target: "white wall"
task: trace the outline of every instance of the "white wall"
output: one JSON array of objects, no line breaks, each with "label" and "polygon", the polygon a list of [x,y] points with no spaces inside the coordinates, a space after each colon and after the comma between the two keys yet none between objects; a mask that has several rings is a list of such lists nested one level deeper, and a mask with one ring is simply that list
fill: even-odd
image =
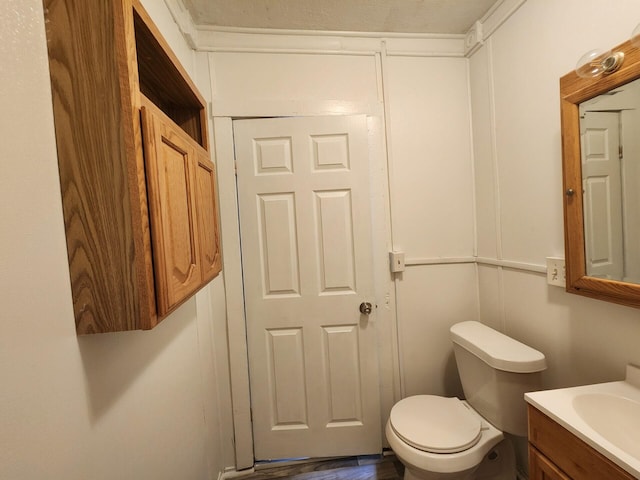
[{"label": "white wall", "polygon": [[[525,266],[544,266],[547,256],[564,256],[563,231],[559,78],[574,68],[577,60],[590,49],[607,46],[611,47],[628,39],[634,27],[640,20],[640,4],[632,0],[618,1],[613,9],[606,0],[570,0],[559,2],[547,0],[526,0],[514,14],[491,35],[469,61],[472,114],[478,258]],[[485,263],[478,266],[480,320],[542,351],[548,359],[548,368],[543,377],[543,388],[551,388],[622,379],[626,363],[640,361],[636,340],[640,334],[640,314],[634,309],[568,294],[561,288],[547,285],[545,274],[517,268],[496,267]],[[526,442],[516,441],[519,468],[526,469]]]},{"label": "white wall", "polygon": [[461,57],[390,56],[385,63],[385,86],[389,124],[389,156],[393,249],[406,252],[407,270],[395,278],[400,365],[401,396],[420,394],[456,395],[461,393],[452,352],[448,329],[453,323],[478,318],[477,294],[475,265],[467,263],[445,263],[453,259],[473,260],[474,250],[473,188],[467,60]]},{"label": "white wall", "polygon": [[[470,59],[474,136],[475,179],[477,196],[478,246],[480,257],[544,266],[546,256],[563,256],[563,233],[561,171],[561,144],[559,98],[559,78],[574,68],[577,59],[588,50],[602,46],[611,47],[628,39],[634,27],[640,20],[640,3],[634,0],[618,0],[613,9],[607,0],[568,0],[560,2],[545,0],[527,0],[486,42]],[[637,341],[640,336],[640,314],[638,310],[568,294],[562,288],[547,286],[544,274],[486,265],[479,267],[479,278],[482,320],[539,349],[548,357],[549,367],[543,379],[547,388],[619,379],[623,378],[626,363],[640,363]]]},{"label": "white wall", "polygon": [[[0,5],[0,103],[2,107],[0,126],[5,137],[0,146],[0,268],[0,296],[3,305],[0,326],[0,477],[13,480],[50,479],[214,479],[227,463],[230,441],[219,418],[229,414],[224,359],[216,355],[213,344],[226,334],[220,328],[224,291],[221,277],[151,331],[76,337],[69,279],[58,173],[42,3],[37,0],[7,0]],[[182,38],[171,31],[171,19],[162,2],[146,1],[152,16],[168,34],[168,38],[189,71],[196,74],[197,58],[184,47]]]}]

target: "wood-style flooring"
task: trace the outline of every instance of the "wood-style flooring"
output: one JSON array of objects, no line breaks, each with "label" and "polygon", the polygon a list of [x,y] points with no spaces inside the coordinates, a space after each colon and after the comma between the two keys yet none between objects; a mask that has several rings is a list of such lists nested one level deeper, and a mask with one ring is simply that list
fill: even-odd
[{"label": "wood-style flooring", "polygon": [[278,463],[259,466],[256,471],[245,476],[239,476],[237,480],[281,480],[285,479],[296,480],[402,480],[405,468],[393,454],[388,456],[368,456],[298,462],[278,466]]}]

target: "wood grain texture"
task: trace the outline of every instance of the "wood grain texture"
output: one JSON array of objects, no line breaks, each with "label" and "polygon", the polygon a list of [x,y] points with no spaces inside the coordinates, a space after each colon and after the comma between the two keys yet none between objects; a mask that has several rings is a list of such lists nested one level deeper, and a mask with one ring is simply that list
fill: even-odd
[{"label": "wood grain texture", "polygon": [[149,285],[141,237],[141,225],[138,204],[140,179],[127,161],[134,153],[131,103],[123,100],[130,97],[130,80],[125,56],[118,53],[123,41],[124,9],[119,1],[85,0],[45,0],[47,38],[60,175],[73,299],[77,330],[79,334],[140,328],[137,319],[151,317],[149,297],[153,295],[153,288]]},{"label": "wood grain texture", "polygon": [[201,114],[205,108],[205,101],[169,46],[151,20],[148,14],[139,1],[135,0],[133,4],[133,13],[138,74],[140,91],[148,98],[199,144],[207,150],[208,146],[206,132],[206,118],[202,118]]},{"label": "wood grain texture", "polygon": [[[156,268],[154,264],[149,204],[140,114],[142,99],[141,88],[150,89],[163,112],[177,121],[176,131],[185,136],[194,152],[208,147],[204,101],[138,0],[44,0],[53,105],[70,273],[77,334],[84,334],[153,328],[168,313],[186,298],[182,293],[168,302],[159,316],[156,303]],[[173,275],[185,269],[191,258],[200,254],[197,239],[198,222],[194,213],[183,215],[174,195],[169,206],[171,220],[165,229],[170,246]],[[190,194],[195,190],[196,154],[192,152],[191,179]],[[204,284],[199,270],[188,274],[198,279],[197,285],[187,288],[192,293]],[[196,200],[194,195],[188,199],[188,209],[195,212]],[[181,239],[185,221],[190,229],[187,240]],[[179,187],[173,175],[167,192]]]},{"label": "wood grain texture", "polygon": [[196,214],[197,203],[196,196],[196,165],[195,150],[189,141],[189,137],[150,103],[142,106],[142,119],[152,235],[153,254],[155,270],[157,301],[159,315],[164,316],[182,302],[201,285],[202,277],[198,225]]},{"label": "wood grain texture", "polygon": [[559,476],[555,477],[549,473],[550,469],[544,465],[539,466],[535,463],[538,459],[536,451],[530,453],[530,458],[533,462],[530,468],[532,472],[544,472],[547,476],[540,476],[532,475],[531,480],[554,479],[560,479],[567,478],[575,480],[631,480],[635,478],[560,425],[532,406],[528,404],[529,424],[529,436],[530,448],[534,448],[567,476],[565,477]]},{"label": "wood grain texture", "polygon": [[[621,68],[612,74],[587,79],[581,78],[573,71],[564,76],[560,80],[562,141],[563,159],[563,193],[565,230],[566,288],[568,292],[612,302],[640,308],[640,285],[619,281],[589,277],[586,273],[583,196],[579,118],[579,104],[596,96],[634,80],[640,77],[640,50],[627,41],[612,50],[624,52],[626,58]],[[573,191],[573,195],[566,195],[569,189]]]},{"label": "wood grain texture", "polygon": [[534,447],[530,446],[529,449],[529,480],[571,480],[563,472],[543,455]]},{"label": "wood grain texture", "polygon": [[147,97],[141,94],[141,109],[152,244],[158,315],[164,317],[220,273],[222,266],[220,233],[219,229],[215,170],[207,152],[177,125]]},{"label": "wood grain texture", "polygon": [[126,82],[127,88],[121,92],[128,92],[128,96],[121,95],[124,112],[130,112],[133,132],[134,158],[128,160],[130,182],[134,182],[131,188],[131,192],[138,192],[138,197],[132,201],[132,213],[137,230],[136,238],[137,246],[136,250],[144,253],[144,262],[136,262],[139,278],[144,278],[147,295],[139,301],[145,302],[144,309],[150,313],[137,317],[137,327],[143,329],[150,329],[157,325],[160,320],[157,315],[155,288],[149,219],[149,215],[141,127],[139,80],[138,75],[132,0],[122,0],[120,4],[122,11],[122,36],[118,35],[116,41],[116,54],[122,57],[121,61],[127,65],[127,75],[121,75],[122,82]]},{"label": "wood grain texture", "polygon": [[202,264],[202,273],[203,281],[210,281],[218,275],[222,268],[221,242],[219,224],[219,218],[215,170],[207,152],[202,150],[196,152],[197,160],[196,179],[197,185],[197,206],[198,226],[200,237],[200,256]]}]

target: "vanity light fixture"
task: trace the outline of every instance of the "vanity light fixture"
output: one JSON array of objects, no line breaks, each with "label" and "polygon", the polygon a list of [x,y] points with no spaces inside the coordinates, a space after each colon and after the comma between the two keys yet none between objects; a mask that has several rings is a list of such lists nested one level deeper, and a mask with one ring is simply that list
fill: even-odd
[{"label": "vanity light fixture", "polygon": [[[610,74],[618,70],[621,66],[624,60],[624,52],[603,51],[598,49],[594,49],[584,54],[577,62],[575,70],[578,76],[584,78],[594,78],[600,75],[605,75]],[[638,24],[631,33],[631,42],[636,48],[640,48],[640,24]]]},{"label": "vanity light fixture", "polygon": [[577,62],[575,71],[579,77],[586,78],[594,78],[600,75],[605,75],[610,74],[618,70],[624,61],[624,52],[603,51],[596,49],[588,52],[581,57]]}]

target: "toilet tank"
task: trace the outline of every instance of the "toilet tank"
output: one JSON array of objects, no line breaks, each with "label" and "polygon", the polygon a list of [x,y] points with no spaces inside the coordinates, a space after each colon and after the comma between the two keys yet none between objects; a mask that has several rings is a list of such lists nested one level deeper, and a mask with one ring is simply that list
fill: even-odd
[{"label": "toilet tank", "polygon": [[541,386],[541,371],[546,370],[546,359],[542,353],[520,342],[476,321],[468,321],[453,325],[450,330],[457,365],[465,397],[468,403],[489,422],[502,431],[521,436],[527,436],[527,417],[524,393],[539,390]]}]

